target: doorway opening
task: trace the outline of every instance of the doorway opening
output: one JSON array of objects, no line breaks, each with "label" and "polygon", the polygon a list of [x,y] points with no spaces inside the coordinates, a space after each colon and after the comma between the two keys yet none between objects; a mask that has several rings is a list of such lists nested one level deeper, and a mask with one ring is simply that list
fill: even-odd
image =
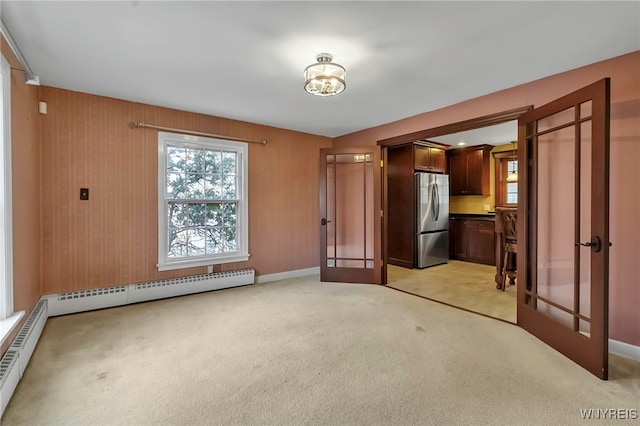
[{"label": "doorway opening", "polygon": [[[507,182],[507,177],[517,163],[517,118],[532,107],[525,107],[381,141],[385,165],[383,180],[384,196],[384,262],[387,267],[387,285],[394,289],[483,315],[516,324],[515,256],[508,254],[504,290],[500,289],[502,281],[502,268],[505,260],[501,234],[496,232],[496,207],[517,207],[517,182]],[[406,258],[399,261],[394,240],[401,238],[394,228],[403,221],[393,217],[397,197],[394,179],[394,156],[400,148],[417,141],[431,143],[446,149],[446,167],[435,171],[447,176],[447,192],[448,238],[447,262],[434,262],[433,266],[422,268],[418,261],[420,244],[416,243],[414,249],[416,253],[413,264]],[[478,164],[484,174],[480,181],[470,181],[478,178],[476,174],[469,176],[469,188],[461,186],[460,170],[452,170],[452,161],[465,162],[477,161],[472,158],[466,161],[461,154],[483,158]],[[409,209],[405,206],[401,208],[409,221],[420,223],[418,201],[425,201],[425,195],[416,194],[416,189],[407,187],[401,191],[415,196],[414,206]],[[413,184],[405,179],[405,185]]]}]

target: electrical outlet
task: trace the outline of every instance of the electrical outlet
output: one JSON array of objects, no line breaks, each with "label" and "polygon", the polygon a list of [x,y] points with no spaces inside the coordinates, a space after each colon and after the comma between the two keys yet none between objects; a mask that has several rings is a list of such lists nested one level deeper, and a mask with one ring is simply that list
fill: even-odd
[{"label": "electrical outlet", "polygon": [[488,204],[484,204],[483,207],[484,211],[489,211],[490,209],[490,205]]},{"label": "electrical outlet", "polygon": [[88,200],[89,198],[89,189],[87,188],[80,188],[80,200]]}]

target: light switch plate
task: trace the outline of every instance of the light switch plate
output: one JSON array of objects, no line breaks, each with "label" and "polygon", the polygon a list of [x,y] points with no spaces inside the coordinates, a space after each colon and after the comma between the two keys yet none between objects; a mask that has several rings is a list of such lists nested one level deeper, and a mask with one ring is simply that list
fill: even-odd
[{"label": "light switch plate", "polygon": [[489,211],[490,209],[490,205],[488,204],[484,204],[483,207],[484,211]]}]

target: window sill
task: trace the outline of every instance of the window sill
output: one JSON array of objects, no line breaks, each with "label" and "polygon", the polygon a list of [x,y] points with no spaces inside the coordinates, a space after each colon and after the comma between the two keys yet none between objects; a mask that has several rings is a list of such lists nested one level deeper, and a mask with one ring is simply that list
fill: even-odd
[{"label": "window sill", "polygon": [[25,315],[25,311],[20,311],[15,313],[11,316],[3,320],[0,320],[0,345],[4,344],[5,340],[6,340],[17,325],[22,317]]},{"label": "window sill", "polygon": [[249,259],[249,255],[233,255],[235,256],[221,257],[213,259],[197,259],[181,261],[178,261],[160,264],[157,265],[158,271],[163,271],[196,267],[236,262],[246,261]]}]

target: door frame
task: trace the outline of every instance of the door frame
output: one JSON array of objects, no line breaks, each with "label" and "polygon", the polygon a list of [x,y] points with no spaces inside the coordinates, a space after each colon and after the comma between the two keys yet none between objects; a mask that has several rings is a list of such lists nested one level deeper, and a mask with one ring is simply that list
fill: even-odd
[{"label": "door frame", "polygon": [[533,105],[528,105],[517,108],[444,125],[402,135],[380,140],[376,143],[382,148],[381,156],[384,166],[382,170],[382,213],[383,217],[382,228],[383,282],[387,284],[388,244],[388,225],[387,221],[388,213],[388,166],[388,148],[424,139],[426,139],[494,125],[516,120],[523,114],[533,109]]}]

